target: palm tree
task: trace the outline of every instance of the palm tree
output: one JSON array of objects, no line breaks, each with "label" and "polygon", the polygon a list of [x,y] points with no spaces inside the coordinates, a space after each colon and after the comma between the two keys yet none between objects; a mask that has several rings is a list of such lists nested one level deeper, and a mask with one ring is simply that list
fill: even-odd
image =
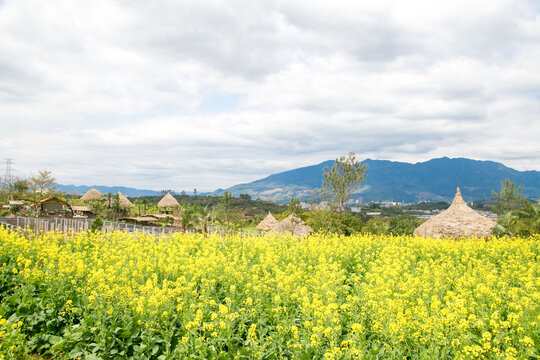
[{"label": "palm tree", "polygon": [[182,213],[180,222],[184,232],[186,232],[188,228],[189,228],[193,227],[196,223],[197,219],[197,214],[194,208],[192,207],[188,204],[184,202],[181,207],[182,209]]},{"label": "palm tree", "polygon": [[498,222],[498,225],[493,229],[494,235],[502,235],[509,234],[513,236],[517,236],[526,237],[535,234],[540,233],[540,206],[528,201],[521,207],[508,212],[501,216]]},{"label": "palm tree", "polygon": [[209,209],[208,205],[204,206],[198,207],[197,208],[198,221],[201,226],[203,230],[203,233],[208,233],[208,225],[211,219],[212,215],[213,215],[211,210]]},{"label": "palm tree", "polygon": [[134,204],[138,212],[138,216],[141,216],[141,211],[142,201],[138,199],[137,198],[134,202]]},{"label": "palm tree", "polygon": [[145,216],[146,214],[148,203],[148,199],[144,198],[143,198],[141,202],[143,206],[143,211]]}]

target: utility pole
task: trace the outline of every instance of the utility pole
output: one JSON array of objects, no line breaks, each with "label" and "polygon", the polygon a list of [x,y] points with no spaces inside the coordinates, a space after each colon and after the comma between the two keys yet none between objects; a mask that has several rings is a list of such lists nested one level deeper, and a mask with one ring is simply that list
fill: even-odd
[{"label": "utility pole", "polygon": [[3,183],[8,192],[8,199],[10,198],[11,192],[13,186],[14,180],[12,173],[13,169],[12,164],[13,166],[13,159],[8,158],[4,160],[6,165],[4,180]]}]

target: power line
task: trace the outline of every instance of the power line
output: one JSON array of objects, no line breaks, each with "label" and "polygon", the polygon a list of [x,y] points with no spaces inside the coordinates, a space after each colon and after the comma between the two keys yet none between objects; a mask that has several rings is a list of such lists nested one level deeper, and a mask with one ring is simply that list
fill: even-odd
[{"label": "power line", "polygon": [[12,187],[14,182],[14,178],[12,174],[13,166],[13,159],[8,158],[4,160],[6,165],[5,172],[5,174],[3,184],[4,182],[4,186],[8,191],[8,196],[10,195]]}]

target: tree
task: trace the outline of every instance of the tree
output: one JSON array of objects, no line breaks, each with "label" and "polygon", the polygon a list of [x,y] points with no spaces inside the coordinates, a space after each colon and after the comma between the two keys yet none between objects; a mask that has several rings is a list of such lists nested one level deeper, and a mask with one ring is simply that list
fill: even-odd
[{"label": "tree", "polygon": [[420,221],[418,217],[411,215],[406,214],[404,215],[396,216],[392,216],[388,224],[388,232],[392,235],[413,235],[414,230],[420,225]]},{"label": "tree", "polygon": [[223,196],[219,205],[217,209],[217,213],[220,221],[225,227],[228,232],[231,228],[231,223],[236,216],[236,212],[233,207],[233,198],[231,192],[224,192]]},{"label": "tree", "polygon": [[523,184],[520,184],[517,189],[517,194],[516,191],[516,183],[511,182],[507,177],[503,183],[501,180],[501,189],[500,193],[493,191],[492,192],[495,198],[495,202],[496,204],[493,209],[498,215],[523,207],[529,201],[522,196],[522,190]]},{"label": "tree", "polygon": [[55,190],[55,183],[56,179],[52,176],[52,172],[47,170],[40,170],[36,176],[30,178],[31,187],[34,193],[39,198],[43,198],[44,194]]},{"label": "tree", "polygon": [[25,179],[18,179],[13,183],[13,187],[14,195],[17,198],[23,198],[28,190],[29,190],[30,186],[29,182]]},{"label": "tree", "polygon": [[293,197],[292,196],[288,205],[288,211],[289,213],[293,213],[297,215],[301,215],[303,213],[303,209],[302,209],[300,200],[297,199]]},{"label": "tree", "polygon": [[328,201],[333,203],[339,215],[339,233],[343,235],[342,226],[342,222],[345,202],[349,199],[351,195],[355,193],[365,178],[366,176],[365,172],[367,168],[366,164],[361,164],[356,158],[354,152],[350,152],[347,157],[342,156],[335,161],[331,169],[325,166],[323,170],[323,180],[322,187],[318,192],[324,196]]},{"label": "tree", "polygon": [[499,236],[508,235],[526,237],[540,233],[540,202],[538,205],[527,201],[522,207],[506,212],[498,219],[497,224],[493,229],[493,233]]},{"label": "tree", "polygon": [[[315,232],[332,233],[339,232],[339,215],[329,210],[314,210],[316,211],[304,212],[303,214],[306,224],[310,226]],[[344,213],[342,221],[342,230],[344,235],[349,235],[361,232],[363,227],[362,219],[350,213]]]},{"label": "tree", "polygon": [[138,214],[138,216],[141,216],[142,200],[138,199],[137,198],[134,202],[134,204],[137,210]]},{"label": "tree", "polygon": [[120,196],[118,193],[114,195],[113,194],[113,199],[112,208],[114,215],[115,218],[119,218],[120,217],[119,215],[121,211]]},{"label": "tree", "polygon": [[194,206],[196,213],[197,213],[198,221],[202,228],[204,234],[208,233],[208,225],[211,220],[213,214],[209,207],[207,205],[205,206]]}]

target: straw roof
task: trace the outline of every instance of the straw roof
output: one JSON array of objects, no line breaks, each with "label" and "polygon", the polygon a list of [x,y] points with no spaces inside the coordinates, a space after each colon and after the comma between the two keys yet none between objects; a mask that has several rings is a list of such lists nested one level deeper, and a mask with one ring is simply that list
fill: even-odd
[{"label": "straw roof", "polygon": [[256,230],[263,231],[268,231],[272,229],[278,222],[273,215],[269,212],[267,216],[256,226]]},{"label": "straw roof", "polygon": [[73,211],[88,212],[92,212],[90,206],[84,205],[71,205],[71,207]]},{"label": "straw roof", "polygon": [[169,192],[158,202],[157,206],[163,208],[172,207],[176,207],[181,205],[178,202]]},{"label": "straw roof", "polygon": [[134,206],[129,200],[126,196],[119,191],[118,193],[120,206],[123,207],[132,207]]},{"label": "straw roof", "polygon": [[93,187],[91,189],[87,191],[84,195],[81,196],[80,200],[87,201],[98,201],[103,199],[103,197],[102,193]]},{"label": "straw roof", "polygon": [[312,228],[305,224],[305,222],[294,214],[291,214],[285,219],[275,225],[268,233],[281,233],[285,234],[286,233],[302,237],[306,237],[309,233],[314,232]]},{"label": "straw roof", "polygon": [[480,215],[466,204],[461,195],[460,189],[457,187],[457,192],[451,205],[447,210],[427,221],[414,230],[414,235],[418,236],[441,237],[452,237],[457,239],[463,236],[487,237],[491,235],[492,229],[496,224],[494,221]]},{"label": "straw roof", "polygon": [[40,206],[41,205],[52,204],[56,204],[63,205],[69,207],[71,206],[66,202],[63,200],[56,197],[50,197],[52,198],[47,198],[39,201]]}]

